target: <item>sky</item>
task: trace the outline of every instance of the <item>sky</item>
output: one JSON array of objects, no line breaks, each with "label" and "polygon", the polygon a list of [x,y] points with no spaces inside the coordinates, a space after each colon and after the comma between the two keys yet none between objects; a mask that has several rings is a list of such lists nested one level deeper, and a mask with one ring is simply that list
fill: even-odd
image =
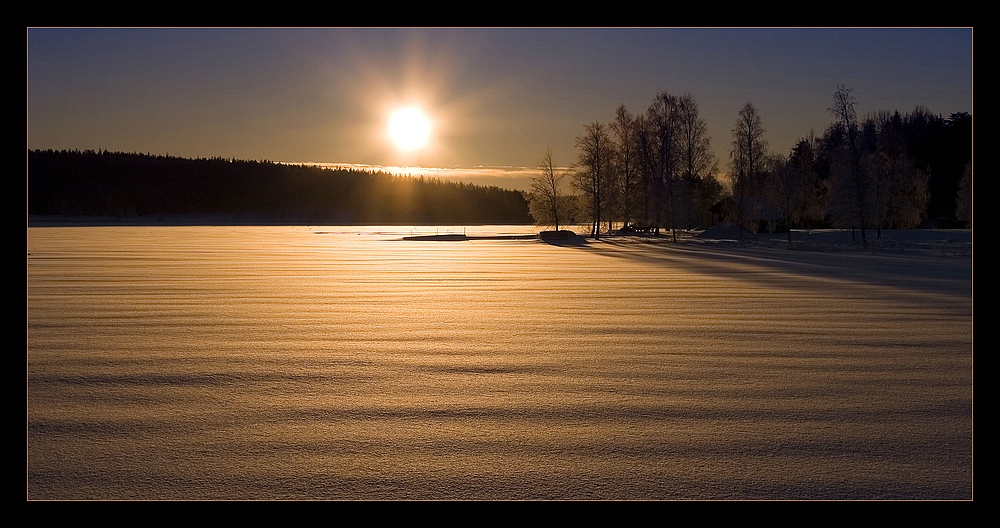
[{"label": "sky", "polygon": [[[750,101],[759,110],[770,152],[787,155],[798,138],[821,133],[833,120],[828,110],[839,85],[853,89],[859,116],[874,110],[909,112],[919,105],[945,117],[958,112],[973,112],[973,28],[758,29],[746,28],[527,28],[411,29],[403,28],[145,29],[27,28],[27,140],[29,149],[98,149],[189,157],[211,157],[383,167],[410,167],[409,173],[524,189],[548,147],[557,166],[568,167],[576,160],[575,140],[589,122],[611,122],[620,103],[634,113],[644,112],[659,92],[690,93],[697,101],[722,171],[727,169],[732,132],[740,108]],[[431,125],[425,146],[404,152],[389,137],[388,126],[393,110],[418,106]]]}]

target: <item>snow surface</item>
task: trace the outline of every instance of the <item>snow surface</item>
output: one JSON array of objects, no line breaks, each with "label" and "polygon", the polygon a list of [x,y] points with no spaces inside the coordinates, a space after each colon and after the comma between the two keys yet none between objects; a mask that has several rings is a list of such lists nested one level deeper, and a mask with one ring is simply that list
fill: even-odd
[{"label": "snow surface", "polygon": [[[863,251],[840,231],[783,247],[777,238],[740,243],[685,236],[683,244],[641,237],[613,237],[562,246],[534,240],[404,241],[402,236],[448,232],[435,227],[49,227],[28,229],[28,435],[27,494],[32,499],[972,499],[972,232],[925,232]],[[453,228],[471,235],[524,233],[523,226]]]}]

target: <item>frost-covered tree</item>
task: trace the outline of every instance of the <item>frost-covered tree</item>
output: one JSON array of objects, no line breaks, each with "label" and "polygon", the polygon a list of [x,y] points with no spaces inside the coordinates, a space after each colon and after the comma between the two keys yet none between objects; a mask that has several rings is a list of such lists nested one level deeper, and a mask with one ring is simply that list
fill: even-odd
[{"label": "frost-covered tree", "polygon": [[830,170],[831,193],[828,210],[835,225],[839,227],[861,228],[862,240],[867,248],[866,227],[875,227],[880,240],[882,228],[912,228],[918,226],[925,216],[929,197],[927,175],[919,169],[908,152],[903,120],[898,113],[880,111],[871,113],[863,122],[841,120],[833,124],[824,138]]},{"label": "frost-covered tree", "polygon": [[[805,199],[805,175],[795,167],[791,160],[777,154],[773,154],[768,157],[768,167],[765,188],[768,205],[781,212],[782,217],[789,228],[801,219],[802,205]],[[788,229],[788,242],[791,243],[791,230]]]},{"label": "frost-covered tree", "polygon": [[956,199],[956,217],[960,220],[967,222],[970,229],[972,228],[973,216],[973,187],[971,163],[967,163],[959,184],[959,190]]},{"label": "frost-covered tree", "polygon": [[864,155],[865,170],[869,173],[874,194],[872,206],[879,239],[882,227],[906,229],[917,227],[924,217],[929,197],[927,175],[917,167],[908,153],[906,140],[903,135],[902,120],[898,113],[878,112],[869,116],[863,127],[866,136],[874,134],[874,146],[870,139],[865,142],[867,151]]},{"label": "frost-covered tree", "polygon": [[834,115],[835,121],[825,138],[830,150],[831,198],[829,203],[831,216],[835,224],[841,227],[860,227],[863,246],[868,247],[866,230],[877,216],[873,202],[876,193],[869,174],[865,169],[862,158],[861,132],[856,113],[856,101],[850,88],[839,86],[834,95],[834,104],[828,110]]}]

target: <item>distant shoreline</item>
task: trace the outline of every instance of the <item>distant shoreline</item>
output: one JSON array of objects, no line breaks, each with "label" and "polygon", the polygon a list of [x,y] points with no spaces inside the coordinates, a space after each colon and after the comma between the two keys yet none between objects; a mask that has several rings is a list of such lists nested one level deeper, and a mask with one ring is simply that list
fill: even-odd
[{"label": "distant shoreline", "polygon": [[[407,226],[415,225],[430,226],[451,226],[455,223],[427,222],[423,223],[405,222],[384,222],[380,223],[352,222],[320,223],[303,219],[292,218],[285,220],[264,219],[254,214],[204,214],[200,215],[182,214],[166,214],[128,217],[114,217],[79,215],[28,215],[26,227],[83,227],[88,226],[101,227],[122,226],[120,227],[167,226],[304,226],[329,225],[356,226],[392,225]],[[534,226],[534,224],[501,223],[503,224],[466,224],[469,225],[517,225]]]},{"label": "distant shoreline", "polygon": [[[535,224],[488,223],[470,224],[438,223],[366,223],[352,222],[318,223],[304,219],[266,220],[253,215],[219,214],[187,215],[178,214],[123,217],[48,215],[28,215],[27,228],[66,227],[146,227],[221,226],[241,227],[266,226],[342,226],[346,227],[401,226],[452,227],[459,226],[519,226],[538,228]],[[791,245],[787,241],[787,233],[747,233],[741,242],[731,226],[719,224],[708,229],[678,232],[684,241],[763,248],[771,246],[793,249],[813,249],[860,246],[861,240],[860,229],[852,234],[850,229],[793,230]],[[891,249],[946,248],[946,252],[972,253],[973,229],[882,229],[882,240],[876,240],[876,229],[868,229],[868,238],[874,249]],[[509,238],[511,234],[481,236],[450,233],[420,234],[416,233],[406,238],[412,240],[460,240]],[[642,235],[637,239],[669,241],[669,230],[664,230],[660,236]],[[602,234],[601,239],[620,240],[633,237],[619,234]],[[539,238],[538,234],[516,234],[518,238]],[[580,240],[592,239],[589,235],[577,233]]]}]

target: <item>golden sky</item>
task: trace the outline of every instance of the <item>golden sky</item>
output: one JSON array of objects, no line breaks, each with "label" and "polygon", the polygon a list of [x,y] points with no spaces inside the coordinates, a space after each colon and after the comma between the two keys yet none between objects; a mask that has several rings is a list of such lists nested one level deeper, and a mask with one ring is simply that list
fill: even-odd
[{"label": "golden sky", "polygon": [[[124,29],[28,28],[27,33],[27,133],[29,149],[100,149],[194,157],[229,157],[290,162],[341,163],[489,171],[512,178],[518,168],[534,169],[546,148],[551,148],[557,165],[566,166],[575,160],[574,140],[591,121],[610,122],[619,103],[643,113],[659,91],[693,94],[708,125],[715,153],[725,165],[737,112],[748,100],[758,107],[772,152],[787,154],[797,138],[822,131],[832,120],[828,110],[838,84],[852,87],[862,113],[878,109],[910,111],[919,104],[940,115],[972,111],[972,29],[297,29]],[[410,150],[402,150],[388,135],[390,115],[403,107],[418,107],[430,123],[426,145]]]}]

